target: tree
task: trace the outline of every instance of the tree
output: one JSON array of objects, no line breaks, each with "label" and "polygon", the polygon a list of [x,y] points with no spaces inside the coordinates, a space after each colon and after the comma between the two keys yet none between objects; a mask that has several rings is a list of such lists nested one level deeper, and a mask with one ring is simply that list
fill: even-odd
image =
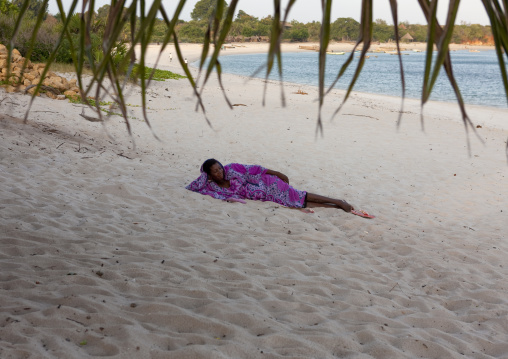
[{"label": "tree", "polygon": [[[258,19],[253,16],[248,14],[240,9],[234,21],[234,26],[235,32],[229,34],[236,35],[240,34],[245,37],[258,36],[262,35],[266,32],[266,28],[259,28],[260,23]],[[263,34],[259,33],[263,31]]]},{"label": "tree", "polygon": [[228,34],[231,36],[235,37],[240,35],[242,31],[243,26],[239,23],[235,21],[232,24]]},{"label": "tree", "polygon": [[242,30],[241,35],[245,37],[250,37],[254,35],[254,30],[249,26],[244,26]]},{"label": "tree", "polygon": [[102,19],[106,22],[110,11],[111,6],[106,4],[107,5],[104,5],[97,10],[97,17],[98,19]]},{"label": "tree", "polygon": [[[407,24],[406,25],[406,29],[405,31],[409,32],[412,37],[413,37],[415,42],[425,42],[427,41],[428,29],[426,25],[412,24],[413,25]],[[455,35],[455,30],[454,33]]]},{"label": "tree", "polygon": [[9,15],[18,13],[18,7],[10,1],[8,0],[0,0],[0,14],[2,14]]},{"label": "tree", "polygon": [[178,34],[184,42],[202,42],[206,32],[206,21],[198,21],[194,20],[189,22],[182,25],[179,29]]},{"label": "tree", "polygon": [[[29,15],[35,18],[36,17],[42,12],[44,15],[43,14],[43,19],[45,20],[48,14],[48,8],[49,4],[48,2],[44,3],[44,0],[30,0],[28,3],[27,11]],[[26,0],[14,0],[13,3],[19,8],[21,8],[23,4]]]},{"label": "tree", "polygon": [[75,14],[70,17],[69,30],[69,32],[73,34],[78,34],[80,29],[81,21],[80,15],[79,14]]},{"label": "tree", "polygon": [[383,42],[387,42],[389,40],[395,40],[395,35],[392,26],[388,25],[386,21],[381,19],[377,19],[373,25],[373,32],[372,36],[375,41]]},{"label": "tree", "polygon": [[242,10],[239,10],[239,11],[235,20],[235,22],[241,22],[239,23],[255,21],[257,22],[258,20],[257,18],[246,13]]},{"label": "tree", "polygon": [[470,38],[474,41],[481,41],[484,37],[485,35],[482,26],[477,24],[473,24],[471,25],[470,26]]},{"label": "tree", "polygon": [[360,29],[360,25],[355,19],[348,17],[350,18],[339,18],[334,21],[331,25],[330,32],[330,37],[338,41],[349,41],[358,39]]},{"label": "tree", "polygon": [[292,27],[291,30],[287,31],[285,37],[289,38],[291,41],[296,42],[302,42],[307,41],[308,37],[309,37],[309,33],[307,29],[304,24],[294,20],[294,21],[291,22]]},{"label": "tree", "polygon": [[164,38],[167,33],[168,28],[167,27],[167,26],[163,20],[158,19],[155,24],[153,32],[153,42],[160,42],[164,41]]},{"label": "tree", "polygon": [[309,34],[308,40],[311,41],[319,41],[320,39],[321,23],[319,22],[314,21],[310,23],[305,24]]},{"label": "tree", "polygon": [[260,22],[265,25],[271,26],[274,20],[272,16],[270,15],[267,16],[267,17],[260,19]]},{"label": "tree", "polygon": [[259,36],[269,36],[270,34],[271,27],[268,25],[258,22],[255,29],[255,34]]},{"label": "tree", "polygon": [[[191,18],[194,20],[204,20],[208,21],[213,14],[217,6],[217,0],[199,0],[196,4],[191,14]],[[221,17],[227,13],[228,7],[228,3],[222,0],[218,0],[224,3],[224,11]]]}]

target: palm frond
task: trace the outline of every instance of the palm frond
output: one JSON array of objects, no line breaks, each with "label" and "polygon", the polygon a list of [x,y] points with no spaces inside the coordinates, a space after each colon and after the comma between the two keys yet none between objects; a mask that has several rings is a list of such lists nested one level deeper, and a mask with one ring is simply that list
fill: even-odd
[{"label": "palm frond", "polygon": [[372,37],[372,18],[373,12],[372,10],[373,0],[362,0],[362,14],[360,35],[349,57],[342,67],[336,79],[330,88],[331,89],[344,73],[352,61],[356,50],[360,44],[363,44],[359,61],[351,81],[349,85],[345,96],[340,106],[336,110],[333,115],[332,118],[338,114],[349,97],[352,90],[360,74],[365,61],[366,55],[371,43]]},{"label": "palm frond", "polygon": [[508,1],[503,1],[503,6],[502,8],[498,1],[492,0],[482,0],[491,24],[491,30],[494,38],[496,54],[498,58],[499,66],[500,64],[501,75],[508,104],[508,79],[503,51],[508,55]]},{"label": "palm frond", "polygon": [[[22,4],[19,15],[16,20],[15,27],[14,27],[9,46],[9,48],[7,60],[8,65],[7,68],[7,78],[8,80],[11,76],[10,69],[11,71],[10,65],[12,58],[12,51],[14,48],[14,40],[20,28],[23,17],[29,4],[29,0],[25,0]],[[31,48],[33,45],[33,41],[30,46]],[[28,56],[27,61],[30,60]],[[34,38],[34,36],[31,37]]]},{"label": "palm frond", "polygon": [[316,133],[319,131],[322,135],[323,129],[321,117],[321,112],[324,100],[325,92],[324,94],[325,80],[326,58],[326,53],[329,43],[330,28],[331,18],[331,12],[332,0],[322,0],[321,5],[323,14],[320,38],[319,59],[319,72],[318,76],[319,98],[319,104],[317,125],[316,129]]},{"label": "palm frond", "polygon": [[197,92],[197,87],[195,82],[186,64],[179,45],[177,36],[175,32],[173,32],[174,43],[176,52],[180,63],[183,64],[183,68],[185,73],[189,80],[194,91],[194,93],[197,97],[198,101],[198,105],[201,109],[202,110],[206,120],[207,124],[211,127],[212,127],[211,123],[206,115],[206,112],[205,107],[202,101],[202,99],[198,91]]},{"label": "palm frond", "polygon": [[[35,26],[31,37],[29,41],[29,48],[25,57],[25,60],[22,67],[21,72],[22,73],[23,73],[28,64],[29,59],[32,53],[36,39],[37,33],[39,29],[43,22],[44,12],[39,12],[38,16],[37,17]],[[45,7],[47,6],[48,0],[45,0],[42,6]]]},{"label": "palm frond", "polygon": [[398,25],[398,17],[397,0],[390,0],[390,4],[394,26],[394,29],[397,49],[397,53],[399,61],[401,79],[402,91],[402,96],[401,107],[397,121],[397,127],[399,127],[401,122],[403,112],[406,86],[405,88],[405,80],[404,71],[401,52],[400,45]]},{"label": "palm frond", "polygon": [[[265,81],[264,92],[262,104],[264,106],[266,102],[267,82],[269,76],[273,68],[274,64],[275,57],[277,58],[277,62],[279,66],[279,78],[282,82],[282,63],[280,45],[283,30],[281,26],[281,8],[280,0],[274,0],[274,13],[271,30],[270,45],[269,44],[268,56],[266,64],[266,68]],[[285,97],[282,89],[281,91],[281,98],[283,106],[285,106]]]},{"label": "palm frond", "polygon": [[[67,17],[63,27],[64,30],[61,32],[54,50],[53,51],[46,62],[46,65],[41,75],[41,79],[37,85],[30,101],[27,111],[26,110],[24,121],[27,122],[29,112],[34,100],[42,85],[43,81],[47,74],[51,65],[55,59],[58,48],[62,42],[63,39],[66,34],[66,30],[69,25],[70,21],[70,17]],[[73,11],[78,0],[74,0],[70,11]],[[31,42],[32,41],[35,41],[35,37],[32,36]],[[30,45],[30,47],[33,47],[33,42]],[[28,4],[28,0],[24,2]],[[20,14],[20,19],[22,16]]]},{"label": "palm frond", "polygon": [[[424,80],[422,92],[422,108],[428,100],[442,65],[455,93],[462,117],[466,132],[471,128],[475,134],[476,130],[466,111],[464,102],[458,85],[453,74],[452,64],[450,54],[448,48],[451,38],[454,24],[460,0],[451,0],[449,6],[447,20],[444,30],[438,23],[436,14],[437,8],[437,1],[431,1],[429,5],[428,0],[419,0],[420,4],[429,24],[429,35],[425,68]],[[434,61],[432,54],[434,43],[439,51],[435,60]],[[435,69],[431,69],[433,60]],[[423,110],[421,120],[423,127]],[[468,141],[468,149],[470,149],[469,139]]]},{"label": "palm frond", "polygon": [[[228,34],[232,24],[232,21],[238,0],[233,0],[230,5],[220,32],[219,31],[221,21],[224,9],[224,0],[217,0],[218,2],[213,19],[213,38],[214,50],[209,61],[202,87],[203,89],[214,68],[216,69],[221,89],[223,93],[226,102],[231,109],[232,107],[222,84],[222,69],[218,59],[222,47]],[[208,54],[209,40],[209,32],[212,25],[209,23],[203,51],[200,64],[200,72],[206,60],[206,55]]]}]

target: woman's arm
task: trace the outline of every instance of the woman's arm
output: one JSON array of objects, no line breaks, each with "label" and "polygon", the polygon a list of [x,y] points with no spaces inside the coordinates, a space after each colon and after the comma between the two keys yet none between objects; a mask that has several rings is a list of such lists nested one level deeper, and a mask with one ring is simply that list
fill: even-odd
[{"label": "woman's arm", "polygon": [[277,171],[269,170],[271,169],[266,169],[266,174],[277,176],[279,178],[283,181],[289,184],[289,180],[287,176]]}]

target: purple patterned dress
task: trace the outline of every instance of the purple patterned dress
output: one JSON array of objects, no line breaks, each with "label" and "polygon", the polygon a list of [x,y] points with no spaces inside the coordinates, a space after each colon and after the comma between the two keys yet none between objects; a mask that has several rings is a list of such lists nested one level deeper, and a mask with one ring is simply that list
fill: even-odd
[{"label": "purple patterned dress", "polygon": [[276,176],[266,174],[266,169],[260,166],[254,165],[245,165],[234,163],[224,166],[224,178],[230,181],[230,188],[222,188],[212,181],[208,182],[208,176],[203,170],[201,176],[188,185],[186,189],[206,195],[209,195],[217,199],[228,200],[241,200],[245,199],[267,201],[271,201],[290,208],[303,208],[306,204],[306,192],[295,189],[285,182],[280,179]]}]

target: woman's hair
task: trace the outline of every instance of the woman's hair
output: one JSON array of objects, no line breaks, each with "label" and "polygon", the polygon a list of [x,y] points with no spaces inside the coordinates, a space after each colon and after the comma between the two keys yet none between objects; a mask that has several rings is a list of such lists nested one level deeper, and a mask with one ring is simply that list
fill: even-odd
[{"label": "woman's hair", "polygon": [[222,164],[218,161],[215,159],[211,158],[209,159],[208,159],[203,163],[202,168],[203,172],[208,173],[206,174],[210,175],[211,167],[215,164],[217,163],[223,168]]}]

